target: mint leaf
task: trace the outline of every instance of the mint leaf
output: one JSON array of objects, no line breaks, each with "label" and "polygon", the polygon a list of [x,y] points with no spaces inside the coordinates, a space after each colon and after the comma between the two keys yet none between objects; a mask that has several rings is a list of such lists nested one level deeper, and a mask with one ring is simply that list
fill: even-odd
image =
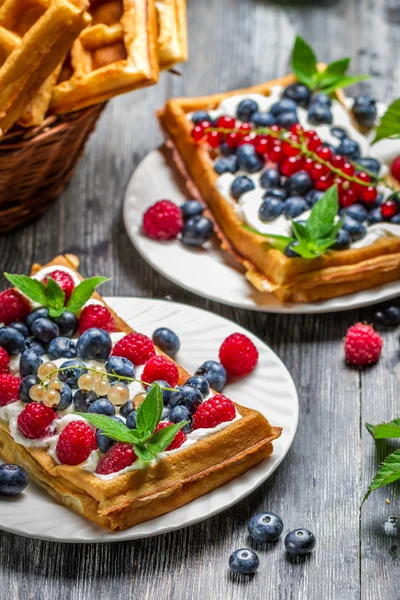
[{"label": "mint leaf", "polygon": [[372,482],[369,487],[365,496],[363,502],[367,499],[371,492],[377,489],[385,486],[391,483],[400,479],[400,448],[386,458],[377,472]]},{"label": "mint leaf", "polygon": [[316,78],[319,85],[319,87],[325,85],[329,84],[336,80],[341,76],[345,74],[349,66],[351,59],[348,57],[330,63],[323,71],[319,72]]},{"label": "mint leaf", "polygon": [[134,446],[135,453],[142,462],[151,462],[153,459],[155,455],[150,449],[143,445],[139,444],[138,444]]},{"label": "mint leaf", "polygon": [[400,419],[395,419],[389,422],[381,423],[376,425],[366,424],[368,431],[373,435],[374,439],[387,439],[400,437]]},{"label": "mint leaf", "polygon": [[323,238],[329,237],[334,227],[334,221],[337,214],[339,206],[338,201],[338,194],[337,185],[334,185],[326,191],[324,195],[318,200],[312,209],[306,224],[306,227],[311,239],[317,240]]},{"label": "mint leaf", "polygon": [[301,37],[297,35],[292,53],[291,66],[299,82],[303,83],[312,89],[315,89],[315,80],[318,73],[316,57],[312,49],[306,41]]},{"label": "mint leaf", "polygon": [[329,82],[325,85],[321,85],[320,88],[321,91],[326,94],[331,94],[335,90],[340,88],[344,88],[359,82],[371,78],[367,75],[353,76],[350,75],[348,76],[345,75],[340,77],[332,82]]},{"label": "mint leaf", "polygon": [[151,389],[139,406],[136,413],[136,425],[139,435],[145,436],[152,433],[159,423],[161,419],[163,406],[161,389],[159,383],[154,383]]},{"label": "mint leaf", "polygon": [[109,280],[109,278],[99,276],[93,277],[83,280],[79,285],[75,287],[67,304],[66,309],[70,311],[75,313],[79,311],[82,307],[91,297],[96,287],[101,284]]},{"label": "mint leaf", "polygon": [[155,432],[149,440],[148,445],[152,452],[159,453],[166,449],[174,439],[179,430],[187,424],[187,421],[182,421],[178,423],[168,426]]},{"label": "mint leaf", "polygon": [[110,417],[103,415],[91,413],[86,413],[76,412],[75,414],[85,419],[95,427],[102,430],[103,433],[112,439],[121,442],[126,442],[132,444],[142,443],[142,439],[136,430],[131,430],[123,423],[121,423]]},{"label": "mint leaf", "polygon": [[376,129],[376,134],[375,138],[372,143],[375,143],[382,139],[394,136],[398,136],[400,133],[400,98],[392,102],[382,117],[378,126]]},{"label": "mint leaf", "polygon": [[270,241],[270,245],[279,250],[283,253],[287,245],[291,242],[295,241],[295,238],[274,234],[267,234],[261,233],[256,229],[242,223],[242,227],[246,230],[251,232],[257,235],[260,235],[269,239]]},{"label": "mint leaf", "polygon": [[50,317],[58,317],[62,315],[64,311],[65,294],[61,287],[49,276],[47,279],[47,304],[49,311]]},{"label": "mint leaf", "polygon": [[42,305],[43,306],[47,306],[47,289],[45,284],[37,280],[31,278],[25,275],[20,275],[14,274],[4,273],[5,276],[11,284],[32,300]]}]

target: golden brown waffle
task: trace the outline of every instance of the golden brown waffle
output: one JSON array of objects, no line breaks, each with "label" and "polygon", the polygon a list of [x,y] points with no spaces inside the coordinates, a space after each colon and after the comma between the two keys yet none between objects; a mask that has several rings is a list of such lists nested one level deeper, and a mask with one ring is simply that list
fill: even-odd
[{"label": "golden brown waffle", "polygon": [[188,53],[187,34],[186,0],[156,0],[156,5],[158,24],[158,49],[160,69],[168,69],[179,63],[186,61]]},{"label": "golden brown waffle", "polygon": [[54,89],[50,110],[58,114],[78,110],[84,107],[105,101],[116,95],[157,82],[159,70],[157,51],[157,30],[156,13],[154,0],[92,0],[89,11],[93,19],[91,26],[86,28],[75,42],[63,67],[58,85]]},{"label": "golden brown waffle", "polygon": [[90,23],[90,17],[85,11],[88,6],[87,0],[19,0],[0,0],[0,127],[3,134],[18,119],[44,82],[52,74],[63,59],[75,38]]}]

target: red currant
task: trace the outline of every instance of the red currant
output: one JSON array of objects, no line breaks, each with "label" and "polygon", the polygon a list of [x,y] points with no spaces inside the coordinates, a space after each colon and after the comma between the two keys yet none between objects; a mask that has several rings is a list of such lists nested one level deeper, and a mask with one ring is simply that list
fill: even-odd
[{"label": "red currant", "polygon": [[200,141],[204,136],[204,132],[203,128],[198,125],[197,125],[192,129],[191,134],[192,138],[196,141]]},{"label": "red currant", "polygon": [[356,178],[361,181],[368,183],[371,181],[371,177],[366,173],[361,171],[361,172],[356,173]]},{"label": "red currant", "polygon": [[303,167],[303,169],[308,172],[310,172],[314,167],[316,163],[314,162],[312,158],[308,157],[304,160]]},{"label": "red currant", "polygon": [[217,148],[221,143],[223,139],[223,134],[220,132],[214,131],[207,133],[207,141],[209,145],[213,148]]},{"label": "red currant", "polygon": [[316,135],[308,139],[307,146],[307,148],[311,151],[316,151],[321,145],[321,140],[318,135]]},{"label": "red currant", "polygon": [[332,157],[332,153],[329,147],[325,146],[320,146],[316,151],[317,156],[326,161],[330,161],[331,157]]},{"label": "red currant", "polygon": [[204,120],[197,125],[202,128],[203,131],[207,129],[212,127],[213,126],[211,122],[207,120]]},{"label": "red currant", "polygon": [[256,146],[255,145],[256,151],[257,153],[262,154],[266,154],[268,151],[269,147],[269,143],[267,139],[266,138],[262,138],[258,140]]},{"label": "red currant", "polygon": [[282,174],[289,177],[290,176],[301,170],[303,162],[301,156],[293,156],[289,157],[285,157],[280,166],[280,170]]},{"label": "red currant", "polygon": [[352,190],[349,189],[348,191],[344,193],[339,196],[339,202],[342,207],[346,207],[350,206],[356,202],[357,201],[357,197]]},{"label": "red currant", "polygon": [[343,156],[338,154],[334,154],[332,157],[331,162],[332,166],[333,166],[336,168],[342,169],[343,165],[345,164],[345,160]]},{"label": "red currant", "polygon": [[321,176],[326,175],[329,173],[329,169],[327,166],[323,165],[320,163],[316,163],[314,167],[311,171],[310,174],[311,178],[315,181],[319,179],[320,179]]},{"label": "red currant", "polygon": [[315,181],[315,188],[320,191],[325,191],[331,187],[334,183],[334,179],[331,173],[330,175],[322,175],[319,179]]},{"label": "red currant", "polygon": [[227,116],[222,116],[217,119],[216,126],[219,128],[231,130],[235,128],[236,122],[234,118]]},{"label": "red currant", "polygon": [[389,219],[395,215],[397,214],[398,210],[397,204],[395,200],[388,199],[388,200],[381,205],[381,213],[384,219]]},{"label": "red currant", "polygon": [[317,134],[315,130],[311,130],[311,129],[304,132],[304,136],[306,139],[310,139],[316,136],[317,136]]},{"label": "red currant", "polygon": [[239,141],[239,145],[249,144],[253,144],[254,140],[250,135],[246,135],[242,137],[241,137]]},{"label": "red currant", "polygon": [[372,186],[364,187],[366,186],[364,186],[361,192],[361,197],[363,201],[367,203],[371,203],[375,202],[376,199],[378,194],[376,187]]},{"label": "red currant", "polygon": [[290,128],[290,132],[293,134],[297,135],[301,133],[303,133],[303,129],[301,125],[298,123],[294,123]]},{"label": "red currant", "polygon": [[391,173],[394,178],[399,181],[400,181],[400,156],[396,158],[395,158],[391,166]]},{"label": "red currant", "polygon": [[356,182],[352,181],[350,181],[350,189],[355,193],[358,198],[360,194],[363,188],[364,187],[360,184]]},{"label": "red currant", "polygon": [[269,159],[273,162],[280,163],[284,157],[284,156],[280,142],[276,141],[272,146],[270,151],[269,154]]},{"label": "red currant", "polygon": [[299,154],[300,150],[291,144],[290,142],[298,143],[298,137],[294,135],[292,135],[288,138],[289,139],[282,142],[282,148],[284,155],[289,157],[291,156],[295,156]]},{"label": "red currant", "polygon": [[226,135],[226,141],[227,145],[231,148],[234,148],[238,146],[241,138],[241,135],[237,132],[233,132]]},{"label": "red currant", "polygon": [[354,167],[351,163],[347,162],[346,162],[342,165],[341,170],[344,174],[345,174],[349,176],[353,176],[355,171]]},{"label": "red currant", "polygon": [[240,125],[240,132],[245,135],[246,135],[252,131],[252,126],[250,123],[244,122]]},{"label": "red currant", "polygon": [[273,124],[275,125],[271,125],[269,129],[273,132],[277,133],[277,132],[281,131],[282,128],[280,126]]}]

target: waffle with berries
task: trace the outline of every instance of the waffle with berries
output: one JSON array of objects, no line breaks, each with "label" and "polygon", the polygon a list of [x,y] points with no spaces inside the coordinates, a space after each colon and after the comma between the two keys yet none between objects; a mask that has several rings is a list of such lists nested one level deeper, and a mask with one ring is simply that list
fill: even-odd
[{"label": "waffle with berries", "polygon": [[156,4],[158,27],[158,52],[160,68],[163,70],[172,68],[176,64],[187,61],[188,52],[187,28],[186,9],[186,0],[158,0]]},{"label": "waffle with berries", "polygon": [[[158,117],[174,162],[185,180],[190,196],[199,200],[208,208],[215,223],[222,249],[233,255],[244,266],[246,278],[260,291],[273,292],[281,301],[304,302],[314,302],[348,294],[375,287],[400,278],[400,237],[395,234],[380,238],[368,245],[340,250],[331,250],[312,260],[297,256],[292,257],[275,248],[266,237],[245,229],[237,211],[237,202],[233,196],[227,197],[217,187],[219,175],[214,168],[214,161],[219,157],[228,156],[230,148],[225,146],[223,155],[222,143],[227,144],[226,132],[212,131],[215,126],[210,121],[205,130],[193,123],[190,116],[194,113],[212,111],[218,108],[222,102],[236,96],[244,99],[251,94],[258,94],[267,97],[272,93],[275,86],[285,87],[296,81],[292,74],[282,78],[249,88],[204,97],[171,99],[159,113]],[[277,162],[272,153],[264,155],[265,166],[276,166]],[[340,91],[336,98],[347,112],[344,96]],[[327,177],[321,177],[320,185],[325,185]],[[391,180],[392,186],[399,190],[399,184]],[[242,136],[250,132],[243,128]],[[372,190],[370,195],[375,196],[376,192]],[[249,135],[248,144],[253,143]],[[252,127],[242,121],[242,125]]]},{"label": "waffle with berries", "polygon": [[[87,420],[68,414],[56,441],[55,456],[34,440],[44,440],[60,420],[55,405],[49,406],[50,390],[44,396],[40,386],[24,377],[21,386],[16,372],[11,373],[11,363],[16,359],[3,350],[6,345],[10,354],[19,338],[14,336],[14,342],[0,334],[3,343],[0,354],[0,411],[5,420],[0,420],[0,453],[4,460],[21,465],[32,478],[62,504],[97,524],[114,531],[125,529],[173,510],[233,479],[268,457],[273,452],[272,441],[280,435],[281,429],[270,425],[260,413],[234,403],[222,394],[215,394],[205,401],[196,400],[193,421],[193,428],[210,428],[210,434],[182,448],[186,435],[180,429],[160,458],[134,470],[128,470],[137,458],[132,445],[121,440],[108,448],[100,448],[95,430]],[[101,336],[111,331],[122,334],[113,346],[113,356],[120,355],[144,367],[141,379],[148,382],[164,378],[171,387],[185,382],[189,374],[155,346],[147,336],[135,333],[94,291],[89,303],[81,312],[78,337],[103,326]],[[31,275],[40,277],[43,282],[56,281],[67,297],[82,278],[77,273],[79,261],[73,254],[57,257],[45,267],[34,264]],[[15,289],[0,293],[0,320],[7,325],[19,321],[19,331],[35,331],[39,318],[33,321],[25,297]],[[230,338],[221,358],[227,365],[231,363],[232,343],[239,343],[242,353],[245,341]],[[117,385],[111,387],[106,376],[97,380],[108,389],[109,398],[118,396]],[[98,460],[95,471],[85,470],[85,462],[94,452]],[[244,362],[241,368],[248,372],[254,367],[254,347],[250,365]],[[160,432],[171,424],[161,420],[153,432]],[[134,406],[143,401],[144,393],[133,398]],[[41,368],[50,369],[48,363],[42,363],[37,372],[41,379]],[[11,414],[17,409],[17,418],[5,418],[7,411]],[[28,337],[31,347],[38,341]],[[212,430],[220,423],[226,426]],[[74,395],[73,403],[79,402]],[[44,267],[46,272],[39,276]]]}]

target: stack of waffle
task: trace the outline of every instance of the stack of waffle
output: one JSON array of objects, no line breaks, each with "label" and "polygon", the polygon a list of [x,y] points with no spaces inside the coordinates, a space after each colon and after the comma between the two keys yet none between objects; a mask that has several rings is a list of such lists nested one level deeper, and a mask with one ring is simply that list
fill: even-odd
[{"label": "stack of waffle", "polygon": [[23,7],[20,0],[0,0],[0,137],[16,123],[23,127],[39,126],[49,114],[65,114],[105,101],[116,95],[156,83],[160,69],[168,69],[187,59],[186,0],[24,0]]}]

